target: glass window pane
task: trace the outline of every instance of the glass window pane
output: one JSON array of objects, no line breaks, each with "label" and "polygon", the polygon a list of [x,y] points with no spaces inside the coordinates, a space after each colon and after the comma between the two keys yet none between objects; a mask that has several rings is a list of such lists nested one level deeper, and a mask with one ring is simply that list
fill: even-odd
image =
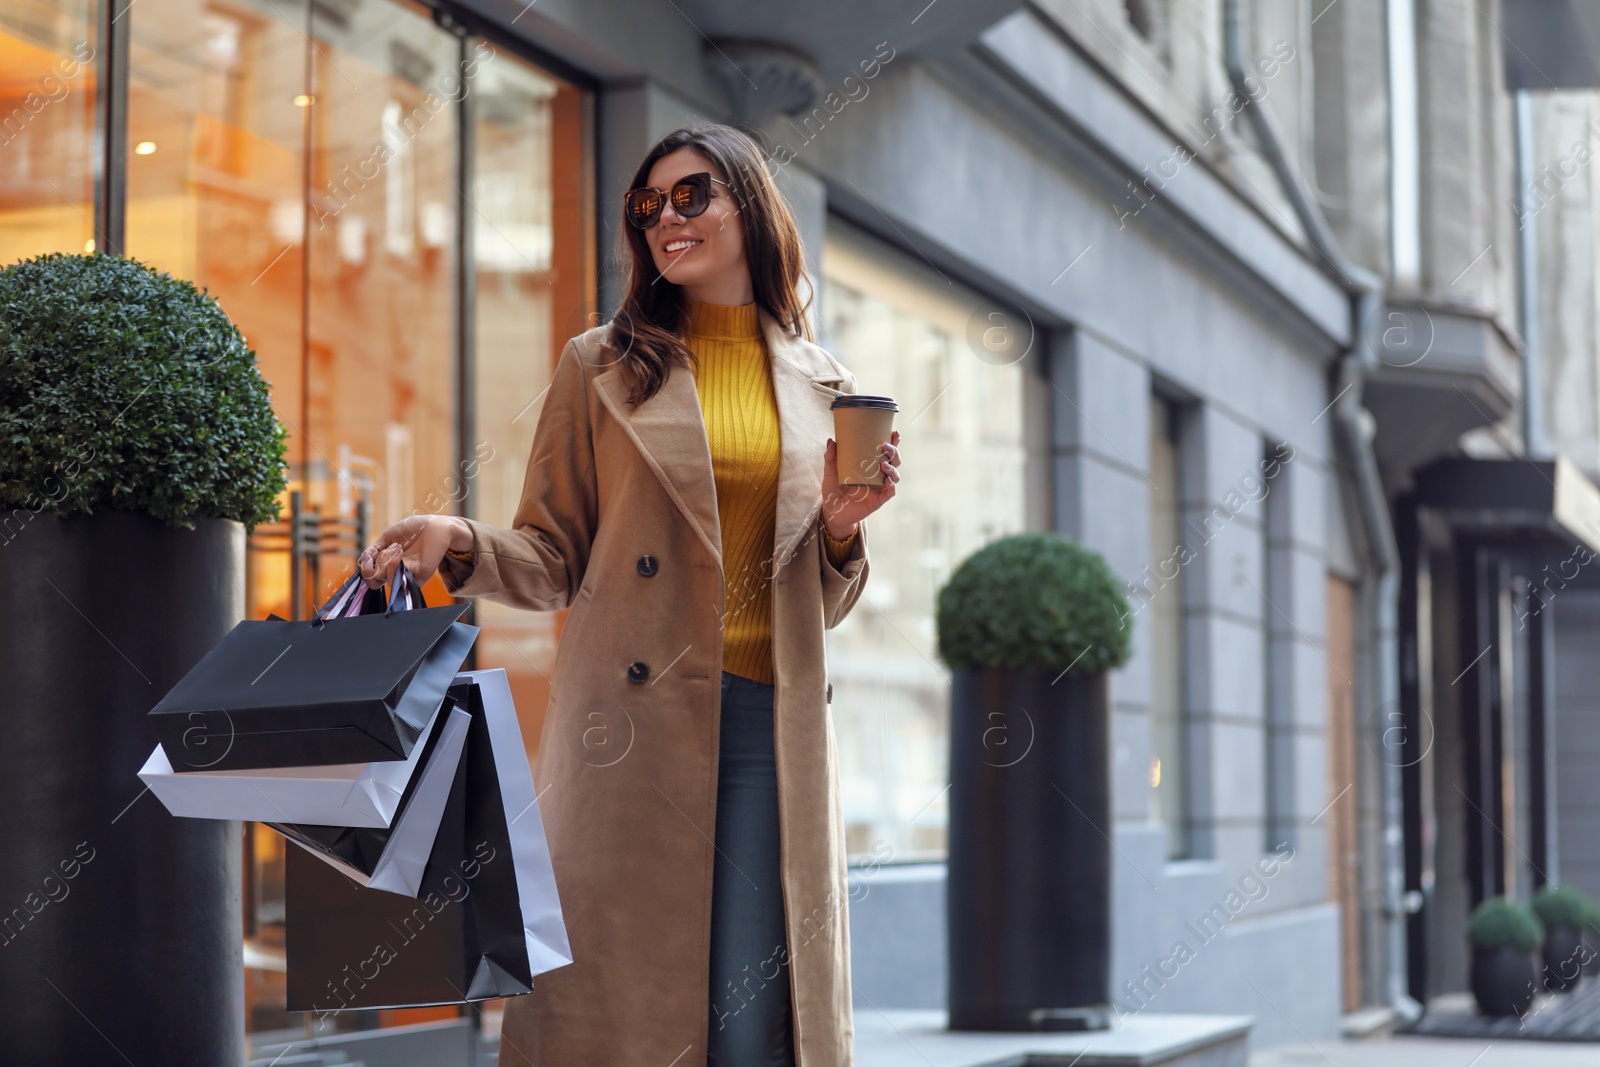
[{"label": "glass window pane", "polygon": [[[470,197],[476,279],[474,394],[476,425],[471,515],[507,527],[515,516],[546,388],[565,340],[594,324],[585,315],[593,309],[594,263],[585,157],[585,106],[581,92],[484,43],[473,85],[473,183]],[[530,758],[536,758],[559,629],[566,615],[524,611],[481,599],[476,604],[476,622],[483,628],[477,644],[479,666],[504,668],[510,680]]]},{"label": "glass window pane", "polygon": [[[457,457],[455,304],[456,287],[459,43],[418,8],[391,3],[313,7],[311,64],[308,331],[303,429],[306,506],[346,521],[357,519],[357,503],[370,500],[374,532],[415,513],[438,510],[462,492]],[[326,561],[316,599],[327,595],[353,568],[353,554],[345,551]],[[432,603],[449,600],[437,576],[424,589]]]},{"label": "glass window pane", "polygon": [[0,8],[0,265],[50,252],[80,253],[93,250],[95,102],[97,72],[94,0],[7,0]]},{"label": "glass window pane", "polygon": [[[127,254],[207,289],[239,327],[256,354],[280,419],[291,428],[290,455],[297,489],[305,444],[298,430],[303,420],[304,176],[306,4],[258,0],[213,4],[192,1],[132,4],[127,11],[130,39],[126,225]],[[288,544],[263,532],[251,541],[248,616],[291,615]]]},{"label": "glass window pane", "polygon": [[[427,8],[398,0],[313,5],[306,0],[163,0],[127,6],[130,53],[126,218],[128,255],[208,289],[244,332],[270,385],[277,414],[290,431],[291,491],[324,520],[322,546],[307,565],[292,566],[285,522],[258,527],[249,547],[247,615],[303,615],[349,572],[357,549],[387,524],[417,512],[471,511],[506,524],[515,511],[538,409],[561,343],[590,324],[595,293],[591,103],[585,94],[479,39],[463,42],[435,25]],[[93,0],[15,0],[0,11],[0,263],[48,252],[92,250],[96,86]],[[244,887],[248,1030],[303,1033],[307,1021],[283,1011],[283,838],[260,827],[249,827]],[[478,647],[479,665],[507,667],[534,755],[560,617],[494,607]],[[450,1006],[420,1012],[345,1012],[319,1032],[454,1016]],[[461,199],[469,203],[475,289],[467,306],[458,300]],[[465,407],[459,392],[461,314],[469,307],[475,390]],[[471,92],[476,150],[464,161],[460,100]],[[460,426],[476,419],[476,446],[458,456]],[[297,606],[290,593],[295,572],[308,579]],[[426,590],[432,603],[450,599],[436,578]],[[469,189],[458,187],[463,161],[475,178]],[[479,496],[467,502],[465,484],[475,477]]]},{"label": "glass window pane", "polygon": [[1265,831],[1262,850],[1271,851],[1284,844],[1297,844],[1294,803],[1295,781],[1297,777],[1293,661],[1297,632],[1279,606],[1291,603],[1295,546],[1292,538],[1289,494],[1296,490],[1293,474],[1282,465],[1283,449],[1269,445],[1264,450],[1262,465],[1265,496],[1263,503],[1262,625],[1264,669]]},{"label": "glass window pane", "polygon": [[[169,0],[129,5],[129,95],[125,250],[130,256],[206,288],[241,329],[271,389],[275,412],[290,430],[291,489],[303,489],[304,315],[304,138],[306,123],[306,4],[268,0],[221,3]],[[283,838],[264,827],[247,826],[244,887],[247,1029],[254,1033],[304,1029],[301,1018],[285,1012]],[[263,525],[249,541],[246,617],[293,616],[288,539]]]},{"label": "glass window pane", "polygon": [[1148,588],[1150,610],[1152,757],[1150,768],[1150,818],[1166,825],[1168,858],[1178,858],[1188,855],[1187,801],[1184,696],[1184,592],[1179,546],[1183,543],[1180,453],[1177,434],[1177,412],[1169,401],[1152,396],[1150,417],[1151,551],[1153,581]]},{"label": "glass window pane", "polygon": [[893,502],[869,521],[873,574],[851,616],[826,634],[835,726],[838,734],[848,851],[859,859],[898,860],[942,858],[946,846],[949,671],[936,657],[935,606],[938,591],[963,559],[994,538],[1025,529],[1023,394],[1026,373],[1020,363],[999,367],[968,349],[969,326],[990,306],[913,258],[898,253],[835,220],[830,222],[822,263],[821,342],[855,374],[859,391],[893,395],[901,408],[896,422],[908,452],[915,452],[918,476],[902,484]]}]

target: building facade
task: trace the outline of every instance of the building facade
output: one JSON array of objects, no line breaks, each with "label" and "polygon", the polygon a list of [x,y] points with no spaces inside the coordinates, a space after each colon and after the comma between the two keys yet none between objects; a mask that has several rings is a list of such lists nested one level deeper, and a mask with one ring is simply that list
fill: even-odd
[{"label": "building facade", "polygon": [[[1128,586],[1134,657],[1113,679],[1114,1000],[1119,1011],[1251,1013],[1258,1045],[1333,1035],[1347,1013],[1464,987],[1464,914],[1487,883],[1468,877],[1464,724],[1483,718],[1445,675],[1468,662],[1435,640],[1459,590],[1461,512],[1438,460],[1515,460],[1524,449],[1524,262],[1517,203],[1519,130],[1538,153],[1589,135],[1593,96],[1543,97],[1518,126],[1493,0],[1353,0],[1305,5],[1243,0],[1004,0],[917,6],[560,0],[21,0],[1,12],[0,263],[48,251],[119,250],[210,288],[256,348],[294,449],[289,520],[252,538],[250,612],[307,613],[373,532],[414,511],[510,522],[542,393],[562,342],[616,307],[621,193],[652,142],[695,118],[759,128],[806,241],[820,338],[870,391],[899,399],[905,482],[874,524],[873,576],[861,607],[827,637],[853,878],[852,935],[858,1009],[943,1006],[948,673],[935,656],[935,596],[956,565],[997,535],[1051,529],[1100,551]],[[1594,475],[1593,171],[1556,187],[1539,215],[1546,348],[1542,391],[1554,441]],[[534,752],[561,620],[480,603],[478,665],[507,668]],[[250,836],[249,984],[255,1029],[282,1029],[281,848],[267,833]],[[1600,592],[1558,600],[1574,628],[1539,647],[1558,648],[1600,624]],[[1585,673],[1555,680],[1582,701]]]}]

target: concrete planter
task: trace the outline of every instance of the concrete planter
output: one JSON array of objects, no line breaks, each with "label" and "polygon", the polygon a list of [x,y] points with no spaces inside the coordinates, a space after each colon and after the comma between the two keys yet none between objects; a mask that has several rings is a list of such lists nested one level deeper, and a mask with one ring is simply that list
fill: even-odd
[{"label": "concrete planter", "polygon": [[175,818],[145,793],[136,773],[157,742],[145,714],[243,615],[245,536],[240,523],[212,519],[187,532],[134,513],[109,512],[63,520],[14,512],[0,548],[0,678],[4,678],[4,736],[0,756],[0,1045],[7,1063],[177,1063],[235,1067],[244,1063],[240,824]]},{"label": "concrete planter", "polygon": [[954,671],[951,710],[948,897],[949,974],[949,1027],[954,1030],[1098,1029],[1109,1023],[1110,897],[1109,689],[1105,675],[1058,678],[1060,670]]},{"label": "concrete planter", "polygon": [[1564,926],[1548,926],[1542,950],[1543,980],[1545,988],[1553,992],[1566,992],[1576,987],[1581,979],[1583,963],[1586,957],[1582,931],[1576,927]]},{"label": "concrete planter", "polygon": [[1509,947],[1491,949],[1474,947],[1471,968],[1471,988],[1481,1014],[1489,1016],[1519,1016],[1526,1012],[1533,1002],[1540,969],[1538,953]]}]

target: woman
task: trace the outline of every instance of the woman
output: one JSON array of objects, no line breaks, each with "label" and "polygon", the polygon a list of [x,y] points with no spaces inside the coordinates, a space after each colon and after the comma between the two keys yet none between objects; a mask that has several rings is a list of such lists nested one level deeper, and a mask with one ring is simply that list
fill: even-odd
[{"label": "woman", "polygon": [[830,403],[841,392],[855,392],[854,376],[815,343],[796,290],[805,279],[799,234],[753,140],[728,126],[701,125],[669,134],[645,156],[624,202],[632,281],[616,319],[569,342],[551,379],[512,529],[440,514],[404,520],[362,553],[361,574],[377,587],[403,558],[421,581],[438,570],[450,592],[540,611],[574,607],[558,649],[535,775],[575,962],[538,978],[535,993],[509,1001],[502,1029],[501,1064],[578,1067],[630,1064],[842,1067],[853,1055],[845,847],[822,634],[850,612],[869,574],[864,520],[896,493],[899,431],[880,447],[884,487],[840,489]]}]

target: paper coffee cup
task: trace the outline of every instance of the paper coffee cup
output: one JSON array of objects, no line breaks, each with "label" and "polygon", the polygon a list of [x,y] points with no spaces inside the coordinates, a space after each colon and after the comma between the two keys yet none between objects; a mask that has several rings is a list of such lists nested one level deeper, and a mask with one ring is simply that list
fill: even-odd
[{"label": "paper coffee cup", "polygon": [[840,486],[884,486],[885,476],[880,466],[882,459],[879,447],[890,440],[897,404],[891,397],[860,394],[839,394],[831,405],[834,414],[837,468]]}]

